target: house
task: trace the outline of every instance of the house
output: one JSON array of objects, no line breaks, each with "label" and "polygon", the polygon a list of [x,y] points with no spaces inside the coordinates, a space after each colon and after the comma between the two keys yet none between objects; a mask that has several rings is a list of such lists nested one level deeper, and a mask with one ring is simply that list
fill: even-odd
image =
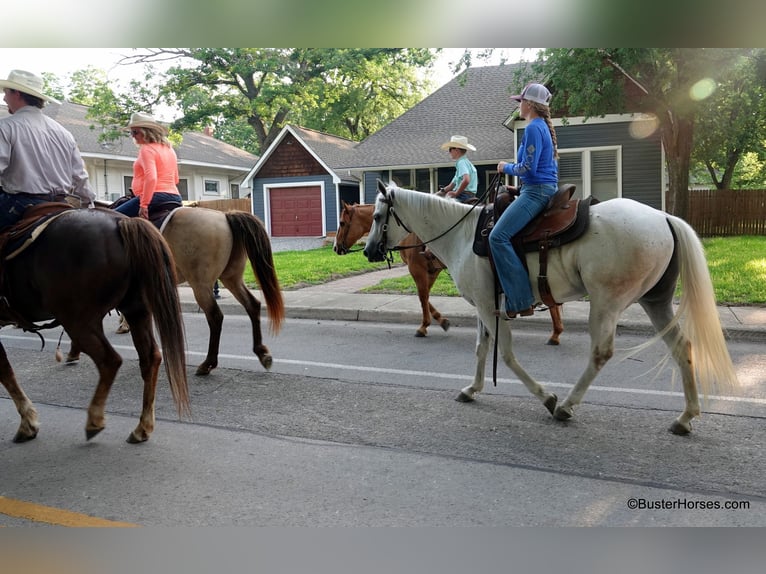
[{"label": "house", "polygon": [[[241,181],[259,157],[220,141],[208,134],[195,132],[183,132],[181,145],[175,148],[178,157],[180,181],[178,187],[184,200],[198,201],[239,198]],[[49,104],[43,108],[44,113],[61,124],[73,134],[80,150],[97,199],[110,202],[125,194],[130,187],[132,180],[132,166],[138,154],[138,148],[127,135],[114,142],[99,142],[100,129],[93,120],[85,118],[89,107],[64,101],[61,105]],[[0,118],[8,114],[7,107],[0,105]]]},{"label": "house", "polygon": [[[337,230],[341,200],[374,203],[377,179],[394,182],[399,186],[431,193],[451,181],[455,166],[440,145],[455,135],[464,135],[478,150],[468,153],[479,174],[479,193],[485,191],[495,174],[497,162],[514,159],[526,123],[515,114],[518,105],[508,97],[520,90],[516,78],[518,64],[470,68],[434,92],[398,118],[359,143],[293,126],[286,126],[241,184],[252,191],[254,213],[265,221],[272,236],[307,236],[331,233]],[[664,205],[664,160],[660,136],[653,118],[640,114],[613,114],[598,118],[554,117],[560,157],[560,181],[576,184],[579,197],[594,196],[601,200],[616,196],[632,198],[658,208]],[[290,219],[290,209],[301,209],[292,218],[302,223],[292,227],[271,223]],[[294,206],[285,198],[292,194],[296,194]]]},{"label": "house", "polygon": [[253,212],[264,221],[267,229],[272,237],[324,236],[337,229],[339,211],[342,201],[360,202],[360,179],[347,168],[340,167],[354,164],[353,155],[357,142],[316,131],[287,124],[246,176],[242,186],[252,188]]}]

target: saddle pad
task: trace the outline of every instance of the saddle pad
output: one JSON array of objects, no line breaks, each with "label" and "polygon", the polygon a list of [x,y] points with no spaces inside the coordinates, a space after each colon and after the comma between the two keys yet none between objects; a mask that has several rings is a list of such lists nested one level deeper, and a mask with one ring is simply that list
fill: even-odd
[{"label": "saddle pad", "polygon": [[162,223],[159,228],[160,233],[162,233],[167,225],[168,223],[176,212],[182,209],[189,209],[188,207],[182,206],[171,210],[167,215],[162,222]]},{"label": "saddle pad", "polygon": [[4,260],[11,260],[22,252],[34,242],[47,227],[49,224],[59,217],[65,214],[69,210],[64,210],[57,213],[50,214],[41,218],[33,227],[25,228],[24,233],[17,236],[13,236],[9,238],[7,243],[3,246]]}]

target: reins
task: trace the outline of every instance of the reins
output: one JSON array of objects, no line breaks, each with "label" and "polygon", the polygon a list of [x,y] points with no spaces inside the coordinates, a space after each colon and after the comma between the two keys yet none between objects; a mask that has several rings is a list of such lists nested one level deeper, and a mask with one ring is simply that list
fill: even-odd
[{"label": "reins", "polygon": [[[476,206],[481,204],[485,205],[494,201],[499,187],[499,174],[495,173],[488,187],[482,195],[460,219],[441,234],[429,240],[413,246],[402,246],[398,245],[388,249],[383,255],[390,269],[393,262],[393,252],[405,249],[426,247],[430,243],[444,236],[460,224],[473,210]],[[393,204],[393,189],[385,199],[389,207],[386,216],[386,221],[383,227],[383,239],[380,246],[386,245],[386,235],[388,230],[389,218],[392,213],[398,225],[404,228],[409,233],[413,233],[400,219],[396,213]],[[495,319],[495,333],[493,349],[493,385],[497,386],[498,345],[499,314]],[[499,307],[501,289],[496,277],[494,284],[495,309]],[[496,193],[490,194],[493,190]]]},{"label": "reins", "polygon": [[[486,205],[491,190],[497,186],[499,174],[495,173],[490,184],[481,196],[477,197],[477,201],[472,204],[470,209],[459,219],[442,233],[428,240],[415,245],[407,246],[401,246],[399,245],[389,248],[386,260],[393,260],[393,251],[400,251],[405,249],[424,248],[430,243],[443,237],[459,225],[463,220],[467,218],[478,205]],[[396,213],[392,200],[388,197],[387,200],[389,207],[387,214],[387,220],[384,229],[384,238],[388,225],[388,218],[392,212],[398,225],[405,229],[409,233],[413,233],[400,219]],[[394,195],[392,190],[390,196]]]}]

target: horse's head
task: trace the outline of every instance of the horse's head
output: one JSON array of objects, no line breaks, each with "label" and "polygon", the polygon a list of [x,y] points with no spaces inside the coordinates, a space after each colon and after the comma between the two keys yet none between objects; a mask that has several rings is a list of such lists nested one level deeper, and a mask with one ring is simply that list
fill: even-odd
[{"label": "horse's head", "polygon": [[372,205],[348,204],[344,200],[339,223],[339,227],[334,240],[333,249],[338,255],[344,255],[350,252],[353,245],[365,234],[369,231],[372,220]]},{"label": "horse's head", "polygon": [[390,184],[387,188],[383,181],[378,180],[378,193],[372,217],[372,223],[364,249],[364,254],[370,262],[382,261],[386,259],[386,253],[398,244],[409,232],[400,225],[394,213],[395,186]]}]

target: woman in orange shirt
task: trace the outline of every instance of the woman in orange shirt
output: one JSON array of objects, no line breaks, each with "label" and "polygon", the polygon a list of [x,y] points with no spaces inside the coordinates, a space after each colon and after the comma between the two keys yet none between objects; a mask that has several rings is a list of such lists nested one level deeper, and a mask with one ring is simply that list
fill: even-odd
[{"label": "woman in orange shirt", "polygon": [[150,115],[141,113],[133,113],[127,127],[140,151],[133,167],[132,190],[135,197],[115,209],[120,212],[131,217],[139,216],[148,219],[150,206],[175,202],[181,205],[181,197],[176,185],[179,181],[177,157],[167,136],[168,130]]}]

